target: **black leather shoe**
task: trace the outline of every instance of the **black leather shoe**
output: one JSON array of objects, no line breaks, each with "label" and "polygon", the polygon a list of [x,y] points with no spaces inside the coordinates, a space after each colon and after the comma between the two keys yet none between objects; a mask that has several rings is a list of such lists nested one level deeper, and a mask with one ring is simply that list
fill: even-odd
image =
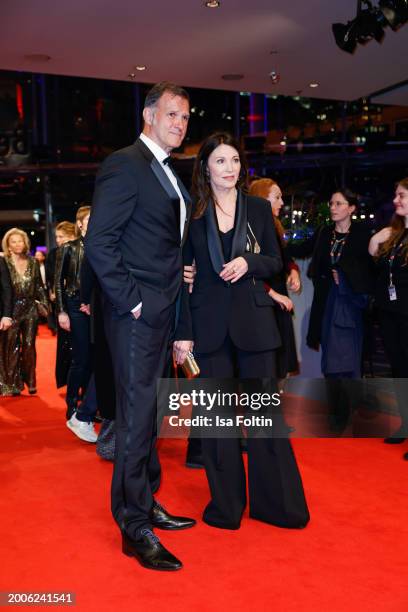
[{"label": "black leather shoe", "polygon": [[159,528],[165,530],[180,530],[193,527],[196,523],[194,519],[185,517],[175,516],[168,513],[158,502],[154,500],[150,518],[153,527]]},{"label": "black leather shoe", "polygon": [[127,535],[126,533],[122,532],[122,552],[127,556],[136,558],[144,568],[162,571],[175,571],[182,568],[182,563],[161,544],[159,538],[149,529],[142,529],[140,539],[134,540]]}]

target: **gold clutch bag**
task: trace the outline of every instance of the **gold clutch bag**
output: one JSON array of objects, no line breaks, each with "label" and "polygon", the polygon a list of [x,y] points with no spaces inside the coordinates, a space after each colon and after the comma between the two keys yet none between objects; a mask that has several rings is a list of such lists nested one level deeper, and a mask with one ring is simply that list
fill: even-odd
[{"label": "gold clutch bag", "polygon": [[196,361],[192,352],[190,351],[187,355],[185,360],[181,367],[186,378],[194,378],[200,375],[200,369]]}]

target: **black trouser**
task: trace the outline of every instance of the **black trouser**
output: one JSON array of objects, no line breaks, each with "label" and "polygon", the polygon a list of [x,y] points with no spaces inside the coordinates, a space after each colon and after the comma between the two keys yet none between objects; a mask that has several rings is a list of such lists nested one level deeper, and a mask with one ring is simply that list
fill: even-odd
[{"label": "black trouser", "polygon": [[116,411],[116,398],[114,377],[112,361],[110,350],[106,336],[104,326],[101,294],[98,290],[95,294],[93,303],[94,343],[94,353],[93,357],[97,404],[100,415],[105,419],[114,420]]},{"label": "black trouser", "polygon": [[153,502],[153,495],[160,485],[160,465],[156,448],[157,427],[156,384],[157,378],[162,376],[170,356],[170,333],[173,327],[174,311],[169,316],[167,324],[158,329],[148,326],[141,316],[137,321],[130,312],[121,316],[114,311],[110,305],[105,304],[105,328],[111,352],[116,388],[116,438],[115,461],[112,484],[112,513],[120,528],[133,538],[140,538],[140,529],[151,527],[149,517]]},{"label": "black trouser", "polygon": [[[327,379],[326,386],[328,401],[328,419],[331,429],[341,431],[345,429],[349,421],[353,409],[352,392],[354,389],[351,382],[354,378],[354,372],[342,372],[338,373],[328,373],[323,376]],[[348,379],[345,383],[343,379]]]},{"label": "black trouser", "polygon": [[90,332],[90,325],[89,316],[79,310],[81,303],[79,297],[66,297],[66,303],[67,313],[70,319],[71,335],[72,359],[67,379],[67,390],[66,401],[68,406],[76,406],[81,391],[84,396],[88,384],[91,372],[91,355]]},{"label": "black trouser", "polygon": [[[297,527],[305,525],[310,520],[300,475],[290,442],[287,438],[258,438],[248,436],[248,472],[250,517],[284,527]],[[233,529],[238,528],[246,505],[246,479],[239,437],[231,439],[202,439],[202,446],[204,462],[211,495],[211,500],[204,511],[203,520],[214,526]],[[270,378],[276,376],[276,359],[274,351],[252,352],[243,351],[234,346],[231,340],[227,337],[221,348],[211,354],[196,354],[203,378],[234,378],[234,361],[237,366],[240,378]],[[275,385],[271,380],[271,392]]]},{"label": "black trouser", "polygon": [[395,378],[394,383],[395,392],[402,423],[401,424],[408,436],[408,315],[389,311],[379,310],[379,322],[386,352],[390,361],[392,376]]}]

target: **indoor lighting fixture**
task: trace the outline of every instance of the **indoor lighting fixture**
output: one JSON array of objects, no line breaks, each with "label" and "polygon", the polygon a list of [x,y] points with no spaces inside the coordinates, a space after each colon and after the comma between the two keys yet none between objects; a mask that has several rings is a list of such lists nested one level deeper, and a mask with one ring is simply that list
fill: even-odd
[{"label": "indoor lighting fixture", "polygon": [[218,0],[209,0],[205,2],[204,3],[207,8],[218,8],[220,5],[220,1]]},{"label": "indoor lighting fixture", "polygon": [[388,25],[395,31],[408,20],[408,0],[379,0],[379,9]]},{"label": "indoor lighting fixture", "polygon": [[280,75],[276,70],[272,70],[269,74],[272,84],[278,84],[280,80]]},{"label": "indoor lighting fixture", "polygon": [[309,84],[309,87],[313,88],[317,88],[319,85],[319,83],[315,82],[313,82]]},{"label": "indoor lighting fixture", "polygon": [[[379,43],[383,41],[384,34],[384,27],[389,26],[394,30],[397,29],[408,20],[408,0],[379,0],[379,6],[375,8],[370,0],[357,0],[357,16],[346,24],[336,23],[331,25],[337,46],[342,50],[352,54],[355,50],[358,44],[365,44],[374,38]],[[363,3],[367,8],[361,9]]]},{"label": "indoor lighting fixture", "polygon": [[146,66],[144,65],[139,65],[135,66],[135,69],[138,71],[142,71],[146,70]]}]

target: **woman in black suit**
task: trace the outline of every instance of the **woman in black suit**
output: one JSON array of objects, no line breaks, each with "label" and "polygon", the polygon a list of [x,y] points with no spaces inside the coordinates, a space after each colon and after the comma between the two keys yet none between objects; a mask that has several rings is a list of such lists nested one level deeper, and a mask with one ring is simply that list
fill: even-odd
[{"label": "woman in black suit", "polygon": [[[237,370],[241,378],[269,378],[276,375],[276,350],[281,344],[274,313],[274,302],[267,293],[263,282],[281,270],[282,265],[269,203],[259,198],[248,196],[243,191],[247,176],[246,166],[238,143],[228,133],[209,136],[202,145],[196,160],[193,176],[193,190],[196,201],[194,214],[184,252],[185,264],[190,265],[195,258],[197,269],[192,295],[185,285],[175,348],[176,363],[182,364],[193,344],[203,378],[233,378]],[[310,519],[295,458],[288,438],[256,438],[248,437],[248,468],[250,517],[284,527],[304,527]],[[202,439],[203,456],[212,499],[204,510],[203,520],[213,526],[229,529],[238,529],[246,503],[245,475],[239,436],[233,439]]]}]

